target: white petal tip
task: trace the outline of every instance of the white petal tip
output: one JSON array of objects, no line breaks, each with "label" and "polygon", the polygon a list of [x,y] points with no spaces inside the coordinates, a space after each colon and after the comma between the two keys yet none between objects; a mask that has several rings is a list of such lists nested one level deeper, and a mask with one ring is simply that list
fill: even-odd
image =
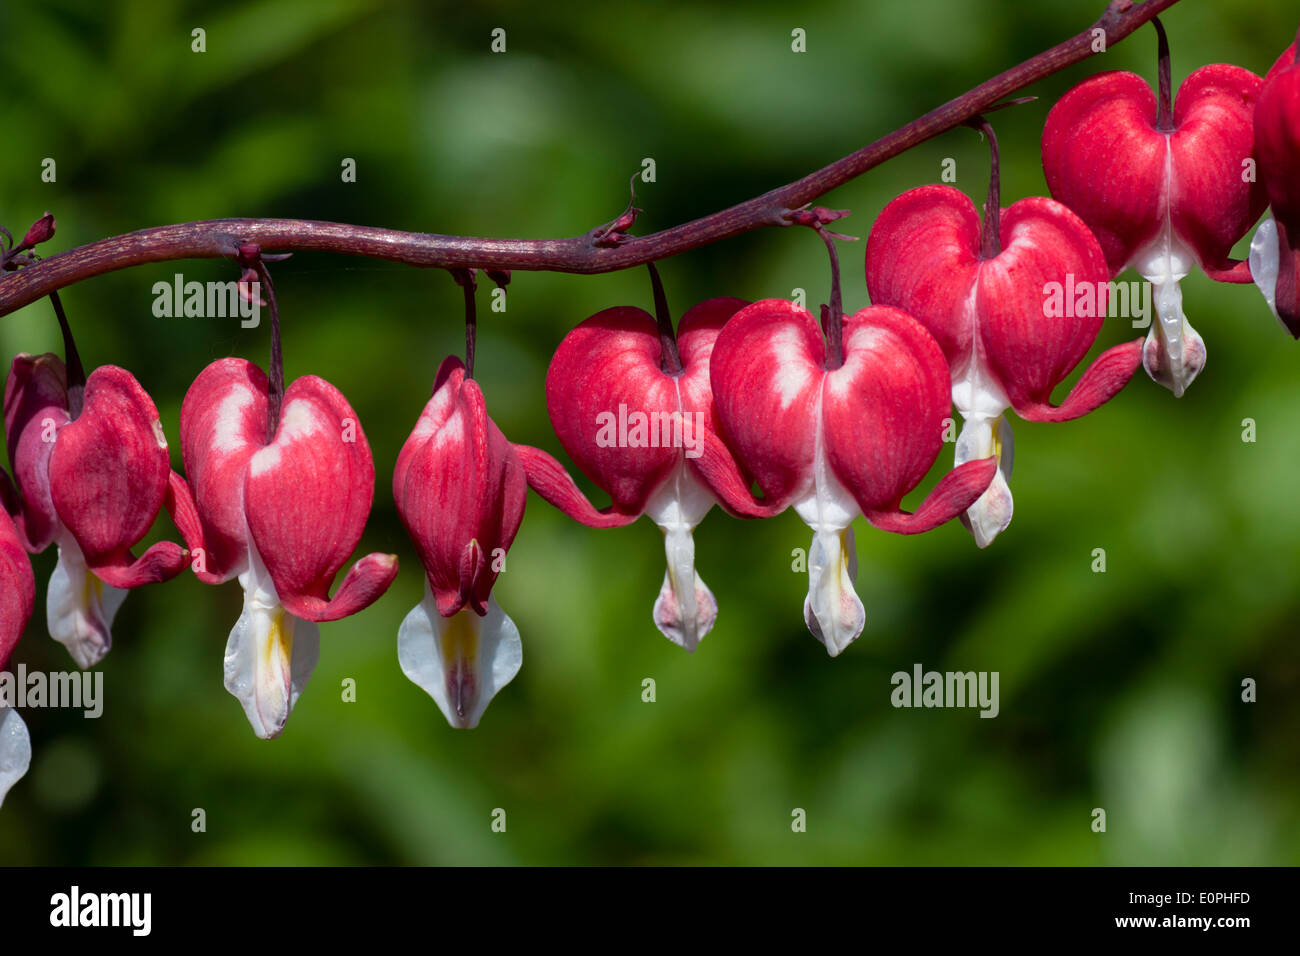
[{"label": "white petal tip", "polygon": [[1143,349],[1143,366],[1150,378],[1180,397],[1205,367],[1206,347],[1203,339],[1187,320],[1183,310],[1179,281],[1187,271],[1180,259],[1178,267],[1164,274],[1145,272],[1140,265],[1138,271],[1152,283],[1157,321],[1152,322]]},{"label": "white petal tip", "polygon": [[49,633],[53,639],[65,646],[77,666],[83,670],[92,668],[101,662],[111,648],[111,624],[126,595],[126,591],[106,585],[87,568],[81,553],[74,541],[65,540],[59,544],[57,565],[48,583],[46,610]]},{"label": "white petal tip", "polygon": [[1004,474],[999,469],[987,490],[961,517],[962,523],[971,533],[978,548],[984,549],[990,546],[1009,525],[1013,516],[1014,502]]},{"label": "white petal tip", "polygon": [[399,661],[406,676],[432,697],[452,728],[471,729],[477,727],[487,707],[500,689],[516,676],[522,665],[522,642],[513,622],[490,596],[487,615],[481,618],[468,606],[447,619],[440,615],[426,585],[426,598],[408,614],[399,629],[398,642]]},{"label": "white petal tip", "polygon": [[865,610],[853,587],[853,580],[856,576],[856,557],[852,529],[846,529],[841,532],[825,531],[815,532],[809,555],[809,590],[804,602],[804,617],[809,630],[824,645],[830,657],[836,657],[861,635],[865,625]]},{"label": "white petal tip", "polygon": [[805,598],[804,613],[805,622],[811,634],[823,644],[829,656],[833,658],[837,657],[862,634],[865,624],[865,611],[860,601],[856,601],[856,605],[845,608],[846,613],[834,618],[829,618],[824,621],[818,619],[807,598]]},{"label": "white petal tip", "polygon": [[673,643],[692,653],[697,649],[702,639],[709,634],[717,620],[717,604],[714,595],[696,573],[694,577],[694,613],[690,614],[689,609],[683,609],[681,601],[672,585],[672,573],[666,573],[662,587],[653,607],[653,620],[658,630]]},{"label": "white petal tip", "polygon": [[255,601],[247,603],[229,637],[224,661],[225,687],[240,703],[255,735],[262,739],[274,739],[281,734],[319,659],[319,630],[316,624],[295,618],[278,606],[269,608]]}]

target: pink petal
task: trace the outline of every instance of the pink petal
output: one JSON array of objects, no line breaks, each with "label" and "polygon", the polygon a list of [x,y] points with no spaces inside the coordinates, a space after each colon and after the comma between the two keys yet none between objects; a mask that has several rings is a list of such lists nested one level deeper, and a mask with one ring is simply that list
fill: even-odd
[{"label": "pink petal", "polygon": [[711,432],[705,432],[700,457],[691,461],[694,470],[720,504],[730,513],[737,517],[750,518],[771,517],[786,509],[788,503],[780,501],[770,503],[755,496],[751,490],[752,479],[746,474],[730,450],[718,436]]},{"label": "pink petal", "polygon": [[15,358],[6,384],[4,398],[4,417],[9,457],[21,498],[21,510],[15,517],[16,526],[26,548],[35,553],[43,550],[59,535],[59,521],[50,497],[49,478],[49,462],[58,428],[68,421],[66,375],[63,363],[57,356],[48,353],[40,356],[21,354]]},{"label": "pink petal", "polygon": [[168,579],[181,571],[189,563],[184,549],[168,541],[154,545],[137,561],[128,550],[148,533],[167,493],[170,473],[167,445],[154,402],[130,373],[113,365],[96,368],[87,381],[82,415],[60,428],[49,463],[51,499],[62,523],[78,542],[88,568],[112,587],[129,588]]},{"label": "pink petal", "polygon": [[190,553],[194,572],[201,581],[210,584],[220,584],[226,579],[210,570],[207,564],[208,559],[203,534],[202,524],[197,507],[188,485],[183,478],[173,471],[169,477],[169,489],[164,501],[164,505],[180,532]]},{"label": "pink petal", "polygon": [[[283,607],[296,617],[314,622],[334,620],[355,612],[379,597],[398,571],[395,555],[370,555],[349,573],[334,602],[327,597],[331,583],[360,541],[373,499],[374,470],[369,447],[355,412],[336,388],[317,376],[306,376],[295,381],[285,392],[280,423],[273,441],[250,456],[244,487],[244,505],[251,537],[270,574]],[[252,440],[252,420],[239,414],[234,420],[231,459]],[[198,500],[202,509],[203,493],[200,488]]]},{"label": "pink petal", "polygon": [[528,485],[546,501],[576,521],[593,528],[612,528],[630,524],[640,516],[640,512],[622,514],[613,510],[614,505],[602,510],[596,509],[578,487],[563,465],[543,450],[530,446],[516,444],[514,448],[527,476]]},{"label": "pink petal", "polygon": [[[746,472],[753,475],[771,508],[782,510],[811,483],[816,434],[815,411],[824,372],[825,350],[822,334],[812,314],[788,301],[771,299],[757,302],[736,313],[718,336],[711,358],[711,383],[721,436]],[[741,502],[731,500],[733,509]]]},{"label": "pink petal", "polygon": [[[1068,375],[1087,354],[1101,328],[1106,311],[1107,266],[1103,255],[1088,227],[1065,206],[1048,198],[1032,197],[1013,204],[1001,217],[1003,250],[998,256],[980,264],[976,306],[980,331],[990,367],[1017,411],[1030,405],[1046,403],[1053,388]],[[1070,309],[1063,318],[1045,315],[1045,290],[1052,282],[1060,285],[1067,296],[1070,290],[1090,287],[1095,308]]]},{"label": "pink petal", "polygon": [[[1051,392],[1087,354],[1105,319],[1108,271],[1104,255],[1086,224],[1063,204],[1041,197],[1023,199],[1002,212],[999,255],[981,261],[977,211],[971,201],[951,187],[932,186],[911,190],[888,205],[873,228],[867,251],[867,284],[875,303],[897,306],[921,321],[940,343],[955,381],[967,376],[974,362],[982,368],[978,375],[997,388],[1025,418],[1049,414]],[[1047,288],[1057,285],[1069,309],[1063,318],[1046,315]],[[1089,394],[1101,402],[1110,397],[1095,379],[1070,407],[1082,415]],[[1076,290],[1083,290],[1092,298],[1080,300]],[[1119,374],[1118,366],[1105,365],[1107,372]]]},{"label": "pink petal", "polygon": [[1254,112],[1262,81],[1256,74],[1235,65],[1211,64],[1195,70],[1180,86],[1174,104],[1175,132],[1172,139],[1174,174],[1171,208],[1175,233],[1183,237],[1197,252],[1201,267],[1226,268],[1231,262],[1230,249],[1256,223],[1268,203],[1261,176],[1254,182],[1243,181],[1243,159],[1254,158]]},{"label": "pink petal", "polygon": [[930,185],[909,190],[889,203],[872,226],[866,249],[866,277],[872,303],[898,307],[922,322],[941,347],[950,364],[957,365],[959,358],[969,355],[972,347],[972,326],[956,307],[967,296],[978,267],[981,240],[979,212],[965,194],[950,185]]},{"label": "pink petal", "polygon": [[[268,380],[260,368],[241,358],[224,358],[209,364],[190,386],[182,403],[180,432],[182,456],[201,527],[197,542],[201,542],[207,583],[219,583],[240,574],[248,562],[246,542],[247,529],[244,505],[244,479],[251,457],[266,444]],[[191,531],[186,540],[194,548],[198,546]]]},{"label": "pink petal", "polygon": [[997,460],[993,457],[965,463],[955,468],[944,477],[912,515],[900,510],[871,512],[866,514],[867,520],[874,526],[886,531],[902,534],[922,533],[948,521],[966,511],[988,488],[997,472]]},{"label": "pink petal", "polygon": [[462,364],[455,358],[445,360],[438,376],[438,386],[401,452],[394,480],[394,495],[402,520],[418,551],[441,615],[449,618],[468,604],[478,615],[486,615],[488,597],[499,572],[497,559],[509,549],[523,517],[526,495],[525,469],[516,452],[487,414],[483,393],[476,382],[466,378]]},{"label": "pink petal", "polygon": [[1220,269],[1226,267],[1230,248],[1258,218],[1265,204],[1261,183],[1242,181],[1243,160],[1252,155],[1252,116],[1261,81],[1255,74],[1235,66],[1214,64],[1197,69],[1184,82],[1175,97],[1171,145],[1173,172],[1171,183],[1166,162],[1166,134],[1155,129],[1156,100],[1146,81],[1132,73],[1111,71],[1085,81],[1066,94],[1049,113],[1042,141],[1043,167],[1052,195],[1078,213],[1098,236],[1112,274],[1117,274],[1163,226],[1167,206],[1175,232],[1193,249],[1202,265]]},{"label": "pink petal", "polygon": [[1166,151],[1165,136],[1154,129],[1156,98],[1147,82],[1134,73],[1114,71],[1096,75],[1073,88],[1049,111],[1042,140],[1042,161],[1051,196],[1064,203],[1086,221],[1100,242],[1112,275],[1121,272],[1135,253],[1160,229]]},{"label": "pink petal", "polygon": [[[0,670],[6,667],[13,649],[25,630],[33,610],[35,601],[35,580],[30,562],[8,511],[0,509]],[[7,484],[8,478],[0,472],[0,481]]]},{"label": "pink petal", "polygon": [[738,312],[750,304],[744,300],[728,297],[719,297],[704,301],[690,308],[682,315],[677,332],[677,345],[684,372],[677,380],[683,413],[698,413],[704,414],[704,423],[707,430],[716,431],[711,381],[711,357],[719,334],[728,321]]},{"label": "pink petal", "polygon": [[825,450],[831,468],[865,514],[895,510],[904,495],[917,485],[933,465],[941,449],[944,420],[951,412],[949,371],[938,344],[915,319],[900,310],[887,306],[871,306],[843,320],[844,365],[827,373],[822,404]]},{"label": "pink petal", "polygon": [[661,346],[655,320],[641,309],[618,306],[592,315],[567,334],[558,348],[548,370],[546,386],[548,412],[561,445],[583,473],[611,496],[615,511],[626,514],[641,513],[650,497],[680,461],[681,450],[673,447],[632,447],[616,435],[610,443],[607,421],[625,422],[634,414],[671,413],[679,409],[675,383],[660,367]]},{"label": "pink petal", "polygon": [[1142,362],[1144,339],[1140,338],[1111,348],[1102,353],[1085,372],[1064,401],[1058,407],[1046,402],[1029,402],[1017,406],[1016,411],[1021,417],[1031,421],[1050,422],[1068,421],[1089,413],[1108,401],[1126,385]]}]

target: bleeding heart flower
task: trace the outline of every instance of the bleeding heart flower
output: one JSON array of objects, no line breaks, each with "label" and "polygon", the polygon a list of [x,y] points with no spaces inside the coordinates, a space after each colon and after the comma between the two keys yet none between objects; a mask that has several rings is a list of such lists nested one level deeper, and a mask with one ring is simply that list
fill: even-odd
[{"label": "bleeding heart flower", "polygon": [[[986,547],[1010,522],[1014,504],[1007,481],[1012,469],[1013,438],[1004,413],[1009,407],[1030,421],[1064,421],[1086,414],[1107,401],[1129,381],[1142,357],[1141,339],[1103,352],[1059,407],[1050,403],[1050,393],[1086,355],[1100,330],[1105,314],[1108,272],[1103,253],[1086,225],[1063,205],[1046,198],[1025,198],[1000,215],[999,243],[984,247],[979,215],[972,201],[952,186],[934,185],[910,190],[887,205],[873,227],[866,253],[866,282],[874,304],[896,306],[920,320],[941,345],[952,375],[952,400],[965,421],[956,445],[956,464],[995,455],[1000,467],[990,487],[963,516],[979,547]],[[1051,310],[1052,292],[1066,308]]]},{"label": "bleeding heart flower", "polygon": [[[804,606],[805,623],[832,656],[838,655],[863,629],[866,614],[851,584],[857,570],[850,523],[860,515],[877,528],[905,534],[924,532],[963,512],[987,488],[997,467],[993,459],[969,462],[946,475],[914,515],[900,510],[901,500],[927,473],[941,449],[943,422],[949,410],[949,373],[939,346],[920,324],[898,309],[875,305],[843,319],[843,361],[830,363],[821,331],[810,312],[785,300],[763,300],[740,310],[719,334],[710,362],[714,401],[722,433],[742,466],[755,478],[773,512],[791,505],[814,533],[808,560],[809,590]],[[744,488],[718,483],[726,502],[739,510],[744,506]]]},{"label": "bleeding heart flower", "polygon": [[15,358],[6,387],[4,405],[9,452],[22,505],[16,525],[27,549],[35,553],[56,542],[60,558],[48,586],[47,617],[51,636],[66,646],[79,666],[87,669],[102,659],[111,646],[110,625],[128,589],[174,577],[188,565],[187,551],[176,543],[159,541],[136,560],[129,550],[145,536],[164,504],[170,508],[168,447],[154,402],[129,372],[113,366],[98,367],[86,381],[83,408],[74,420],[70,415],[66,373],[62,361],[53,355],[24,355]]},{"label": "bleeding heart flower", "polygon": [[1265,187],[1272,215],[1262,223],[1252,240],[1249,262],[1252,276],[1274,313],[1293,337],[1300,338],[1300,186],[1297,182],[1297,172],[1300,168],[1300,65],[1297,61],[1297,46],[1293,43],[1279,58],[1267,75],[1260,91],[1254,117],[1255,152],[1260,180]]},{"label": "bleeding heart flower", "polygon": [[181,415],[182,455],[194,494],[180,477],[173,478],[178,504],[176,519],[195,555],[193,567],[199,579],[216,585],[237,576],[244,591],[244,609],[230,634],[225,655],[225,686],[240,702],[256,734],[264,739],[278,736],[319,660],[319,622],[338,620],[370,606],[389,586],[397,573],[397,556],[373,553],[358,560],[330,599],[330,585],[360,541],[373,498],[374,471],[370,450],[356,415],[339,390],[316,376],[301,377],[286,389],[279,421],[268,441],[268,380],[259,367],[239,358],[226,358],[210,364],[185,394]]},{"label": "bleeding heart flower", "polygon": [[[584,474],[612,497],[611,507],[597,511],[553,457],[529,446],[516,446],[534,491],[574,519],[591,527],[605,528],[626,525],[645,513],[663,530],[668,568],[652,614],[657,628],[673,642],[692,652],[713,627],[717,612],[716,600],[695,570],[692,531],[721,496],[715,486],[719,480],[736,481],[736,466],[716,433],[709,370],[713,346],[723,325],[747,303],[735,298],[714,298],[694,306],[682,316],[673,356],[668,356],[655,318],[639,308],[619,307],[604,310],[582,322],[564,338],[554,356],[547,375],[547,407],[559,441]],[[746,515],[757,515],[761,509],[734,496]]]},{"label": "bleeding heart flower", "polygon": [[[0,471],[0,672],[6,668],[14,647],[25,629],[34,608],[35,598],[35,581],[30,563],[10,514],[17,511],[17,500],[8,487],[9,477]],[[11,788],[27,771],[31,758],[30,738],[25,724],[17,712],[0,700],[0,805]]]},{"label": "bleeding heart flower", "polygon": [[[1078,214],[1096,234],[1113,276],[1131,265],[1153,285],[1157,318],[1148,335],[1142,361],[1150,377],[1180,396],[1205,364],[1205,345],[1183,313],[1179,283],[1196,265],[1217,281],[1249,281],[1246,269],[1229,258],[1231,248],[1257,220],[1266,203],[1262,187],[1249,173],[1253,147],[1253,112],[1261,81],[1257,75],[1233,65],[1213,64],[1194,71],[1180,87],[1171,113],[1166,102],[1160,105],[1144,79],[1130,72],[1107,72],[1088,79],[1068,92],[1049,112],[1042,141],[1043,166],[1051,194]],[[1168,57],[1164,47],[1161,68],[1167,75]]]},{"label": "bleeding heart flower", "polygon": [[437,373],[433,394],[398,457],[393,480],[394,495],[401,518],[418,552],[426,572],[425,599],[406,616],[398,635],[399,658],[405,675],[431,695],[453,728],[474,728],[495,694],[518,674],[522,660],[521,638],[515,624],[500,608],[490,593],[524,515],[527,485],[523,466],[515,450],[488,415],[482,391],[455,356],[446,358]]}]

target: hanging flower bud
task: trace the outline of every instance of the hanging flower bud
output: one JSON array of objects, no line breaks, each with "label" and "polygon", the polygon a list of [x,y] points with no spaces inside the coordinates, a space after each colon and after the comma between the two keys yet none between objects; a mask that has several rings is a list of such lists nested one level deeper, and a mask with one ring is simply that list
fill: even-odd
[{"label": "hanging flower bud", "polygon": [[481,390],[458,358],[448,357],[438,371],[433,392],[397,460],[393,482],[394,495],[401,518],[417,550],[426,573],[425,599],[406,616],[399,633],[399,656],[404,674],[431,695],[453,728],[474,728],[495,694],[517,674],[523,658],[519,630],[490,594],[524,514],[527,487],[523,466],[514,449],[488,415]]},{"label": "hanging flower bud", "polygon": [[1103,352],[1059,406],[1051,404],[1050,393],[1083,359],[1100,331],[1106,311],[1108,269],[1102,252],[1088,227],[1062,204],[1040,197],[1020,200],[1000,215],[1000,224],[984,224],[1000,234],[985,252],[979,215],[972,201],[952,186],[930,185],[908,191],[887,205],[874,225],[865,253],[867,284],[873,303],[895,306],[918,318],[940,343],[952,375],[951,398],[965,421],[956,445],[956,464],[995,455],[1000,468],[988,490],[963,516],[979,547],[986,547],[1010,522],[1014,505],[1009,487],[1013,450],[1011,429],[1003,413],[1010,407],[1030,421],[1064,421],[1085,415],[1111,398],[1131,379],[1141,359],[1141,339]]},{"label": "hanging flower bud", "polygon": [[[1249,281],[1245,270],[1229,258],[1231,248],[1257,220],[1266,203],[1261,184],[1246,173],[1253,150],[1253,112],[1261,81],[1257,75],[1233,65],[1213,64],[1194,71],[1179,88],[1171,111],[1166,97],[1159,103],[1144,79],[1130,72],[1106,72],[1073,87],[1049,112],[1042,140],[1042,163],[1051,195],[1071,208],[1096,233],[1113,277],[1131,265],[1153,285],[1157,321],[1152,324],[1143,353],[1143,364],[1151,378],[1180,396],[1205,364],[1205,343],[1184,316],[1179,283],[1196,266],[1218,281]],[[1168,52],[1162,35],[1161,69],[1167,88]]]},{"label": "hanging flower bud", "polygon": [[[719,425],[741,466],[754,477],[772,512],[791,505],[814,533],[808,561],[809,589],[804,605],[805,623],[835,657],[864,629],[865,611],[853,588],[856,561],[850,524],[859,515],[880,529],[908,535],[927,531],[966,510],[986,490],[997,468],[993,458],[966,463],[946,475],[913,515],[901,510],[901,500],[930,470],[941,448],[944,419],[949,410],[949,374],[939,347],[918,323],[898,309],[875,305],[843,319],[843,362],[829,368],[826,343],[812,314],[786,300],[763,300],[738,311],[718,337],[711,359],[714,402]],[[717,483],[726,503],[739,510],[745,505],[743,488]]]},{"label": "hanging flower bud", "polygon": [[[654,317],[639,308],[609,308],[585,320],[567,335],[555,353],[547,375],[547,407],[559,441],[584,474],[611,496],[612,505],[597,511],[561,466],[544,451],[517,445],[534,491],[573,518],[591,527],[617,527],[647,513],[664,533],[668,568],[652,614],[657,628],[673,642],[692,652],[712,628],[717,612],[716,600],[695,569],[692,531],[720,496],[714,485],[722,472],[736,468],[716,432],[709,372],[711,354],[720,329],[746,303],[734,298],[713,298],[695,306],[682,317],[670,363],[666,362],[663,335]],[[739,503],[748,515],[759,513],[755,505]]]},{"label": "hanging flower bud", "polygon": [[80,668],[95,665],[111,648],[111,622],[129,589],[172,578],[189,564],[186,550],[174,542],[158,542],[136,560],[129,550],[145,536],[165,503],[170,509],[168,447],[154,403],[131,374],[115,366],[98,367],[87,380],[82,411],[74,420],[69,415],[67,380],[62,361],[52,355],[24,355],[15,358],[6,387],[4,405],[9,452],[22,506],[16,526],[27,548],[35,553],[56,542],[60,557],[48,587],[47,616],[51,636],[65,644]]},{"label": "hanging flower bud", "polygon": [[357,560],[331,599],[330,586],[360,541],[373,499],[374,470],[370,450],[356,415],[340,391],[316,376],[301,377],[285,391],[280,420],[268,442],[268,380],[259,367],[239,358],[226,358],[210,364],[185,394],[181,415],[182,456],[194,492],[180,477],[173,477],[178,522],[195,555],[194,571],[201,580],[215,584],[237,577],[244,591],[244,609],[229,636],[225,657],[225,686],[240,702],[258,737],[279,736],[320,655],[318,622],[338,620],[368,607],[388,588],[397,572],[397,556],[374,553]]}]

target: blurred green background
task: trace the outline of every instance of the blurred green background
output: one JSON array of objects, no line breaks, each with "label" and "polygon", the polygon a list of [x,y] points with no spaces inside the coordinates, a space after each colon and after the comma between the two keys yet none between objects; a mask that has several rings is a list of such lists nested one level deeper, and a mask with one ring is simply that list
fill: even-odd
[{"label": "blurred green background", "polygon": [[[867,632],[832,661],[801,622],[806,577],[790,567],[810,533],[792,512],[759,524],[712,513],[697,531],[698,566],[721,606],[716,628],[692,657],[660,637],[649,616],[664,571],[661,535],[648,520],[602,533],[573,524],[534,496],[495,594],[524,634],[525,665],[473,732],[455,732],[397,665],[397,625],[422,594],[421,571],[391,501],[391,465],[427,397],[439,359],[462,348],[460,292],[446,274],[338,256],[299,254],[273,268],[285,324],[286,376],[325,375],[356,407],[377,460],[375,509],[360,549],[398,552],[403,570],[389,594],[363,614],[323,627],[322,662],[280,740],[258,741],[222,684],[222,647],[242,604],[237,583],[211,589],[189,576],[132,594],[115,623],[103,719],[28,709],[34,764],[0,810],[2,864],[768,864],[1284,864],[1300,859],[1300,496],[1300,354],[1253,289],[1187,278],[1184,305],[1209,348],[1208,368],[1181,401],[1142,376],[1101,411],[1068,425],[1015,424],[1014,524],[986,553],[955,523],[914,539],[856,528]],[[0,7],[0,73],[7,78],[0,169],[0,221],[18,235],[47,208],[59,219],[48,253],[148,225],[225,216],[300,216],[436,232],[528,237],[577,235],[624,209],[628,177],[653,156],[658,182],[638,185],[641,233],[701,216],[807,173],[1088,25],[1103,2],[816,3],[563,5],[268,0],[249,3],[52,2]],[[178,409],[189,382],[213,358],[235,354],[265,363],[269,331],[224,320],[154,318],[152,287],[158,280],[235,278],[230,262],[187,260],[94,278],[63,293],[86,363],[128,366],[157,400],[179,470]],[[505,314],[491,313],[481,292],[478,372],[493,416],[508,437],[558,452],[542,399],[548,357],[568,327],[609,304],[651,304],[646,272],[590,277],[515,273]],[[661,264],[674,311],[713,295],[825,298],[826,252],[807,230],[762,230]],[[1262,74],[1295,33],[1294,4],[1184,1],[1167,14],[1176,83],[1205,62],[1233,61]],[[1037,144],[1048,106],[1070,86],[1101,68],[1133,69],[1154,81],[1155,38],[1149,27],[1105,54],[1032,87],[1039,101],[998,114],[1005,202],[1045,191]],[[986,149],[974,132],[959,129],[904,155],[822,200],[854,211],[843,230],[864,237],[886,201],[957,159],[958,187],[979,198],[987,187]],[[925,669],[1000,671],[1001,714],[891,708],[891,673]],[[0,320],[2,355],[60,348],[48,300]],[[48,671],[72,667],[37,612],[12,661]],[[861,243],[843,246],[846,308],[866,304]],[[1104,327],[1094,353],[1138,334],[1117,318]],[[492,28],[507,30],[507,53],[489,53]],[[53,549],[34,559],[42,596]],[[1258,703],[1240,701],[1244,677],[1259,681]],[[40,181],[42,158],[57,159],[57,183]],[[806,29],[808,53],[790,52],[793,28]],[[190,52],[193,28],[206,29],[207,53]],[[357,182],[340,182],[343,158],[357,160]],[[807,833],[791,832],[792,809],[807,810]],[[493,808],[507,810],[507,833],[491,832]],[[1091,831],[1094,807],[1107,810],[1107,833]],[[1093,548],[1106,549],[1107,573],[1092,573]],[[205,808],[207,832],[191,832],[192,809]],[[1256,420],[1258,442],[1242,442],[1242,419]],[[657,702],[640,700],[645,677],[657,681]],[[355,704],[340,698],[347,677],[359,685]]]}]

